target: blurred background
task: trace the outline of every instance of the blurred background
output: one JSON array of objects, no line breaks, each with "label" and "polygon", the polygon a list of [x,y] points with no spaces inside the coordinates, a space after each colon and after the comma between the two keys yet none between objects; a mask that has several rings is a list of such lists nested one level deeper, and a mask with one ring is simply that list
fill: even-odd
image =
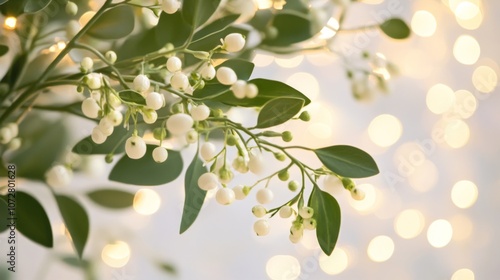
[{"label": "blurred background", "polygon": [[[495,279],[500,272],[497,262],[500,256],[494,237],[500,235],[500,226],[494,218],[500,209],[500,180],[498,176],[499,136],[498,89],[499,59],[498,22],[494,12],[500,10],[500,2],[491,0],[367,0],[351,4],[344,23],[346,29],[371,24],[392,16],[404,18],[410,24],[413,34],[409,40],[396,41],[380,35],[377,30],[335,33],[338,23],[333,17],[318,39],[336,38],[330,47],[334,51],[277,57],[259,52],[255,58],[256,70],[253,77],[263,77],[284,81],[300,90],[313,100],[308,109],[312,117],[309,123],[294,121],[276,128],[294,132],[294,144],[315,147],[343,144],[356,146],[374,155],[381,171],[378,176],[356,181],[366,193],[364,201],[353,201],[348,192],[333,188],[325,189],[337,198],[343,210],[341,232],[337,246],[331,256],[322,254],[313,232],[308,232],[299,244],[292,244],[287,238],[291,221],[276,217],[270,220],[272,232],[264,237],[257,237],[252,229],[255,219],[250,210],[257,203],[253,194],[228,206],[221,206],[209,197],[194,225],[182,235],[178,233],[183,203],[183,177],[167,185],[142,189],[136,196],[133,210],[109,211],[82,200],[91,217],[91,234],[84,256],[94,263],[93,268],[101,279],[119,280],[160,279],[408,279],[450,279],[454,280]],[[49,251],[18,235],[18,271],[13,279],[86,279],[81,269],[61,261],[58,256],[73,253],[57,210],[49,208],[49,216],[54,218],[55,250]],[[385,94],[368,82],[363,84],[362,97],[352,95],[359,87],[347,77],[345,69],[360,67],[369,62],[362,58],[365,51],[382,63],[374,65],[387,81],[388,90]],[[109,168],[101,158],[95,158],[85,174],[77,175],[71,191],[77,193],[100,187],[118,187],[135,192],[139,189],[106,181]],[[273,180],[271,188],[275,193],[274,207],[280,205],[292,196],[285,183]],[[255,123],[256,113],[248,110],[232,110],[231,118],[249,124]],[[253,183],[257,178],[247,175],[236,177],[234,184]],[[301,158],[313,165],[321,166],[312,154],[300,153]],[[42,201],[53,199],[44,189],[34,187]],[[399,74],[387,70],[386,60],[397,66]],[[187,162],[195,152],[191,149],[182,154]],[[258,4],[265,8],[269,1],[260,0]]]}]

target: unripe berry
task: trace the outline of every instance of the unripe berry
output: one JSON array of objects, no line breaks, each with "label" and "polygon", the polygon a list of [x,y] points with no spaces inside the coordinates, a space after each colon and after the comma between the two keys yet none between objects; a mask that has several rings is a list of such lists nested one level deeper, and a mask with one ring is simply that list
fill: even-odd
[{"label": "unripe berry", "polygon": [[199,137],[199,135],[197,131],[193,129],[192,129],[186,133],[186,139],[187,143],[192,144],[197,142]]},{"label": "unripe berry", "polygon": [[256,198],[259,203],[262,204],[267,204],[271,202],[273,200],[274,196],[273,192],[269,189],[267,188],[263,188],[265,189],[260,189],[256,194]]},{"label": "unripe berry", "polygon": [[255,232],[257,235],[258,236],[264,236],[268,234],[270,229],[269,224],[267,220],[259,220],[255,222],[253,227]]},{"label": "unripe berry", "polygon": [[88,73],[86,77],[87,81],[87,85],[90,89],[95,90],[100,89],[102,85],[102,75],[97,73],[90,73],[89,75]]},{"label": "unripe berry", "polygon": [[180,71],[182,68],[182,62],[178,57],[174,56],[173,56],[168,59],[166,64],[167,68],[167,70],[173,73],[174,72]]},{"label": "unripe berry", "polygon": [[287,181],[289,178],[289,174],[288,170],[281,170],[278,174],[278,178],[282,181]]},{"label": "unripe berry", "polygon": [[116,110],[114,110],[110,112],[106,117],[115,127],[120,125],[121,124],[123,120],[123,116],[121,112]]},{"label": "unripe berry", "polygon": [[177,12],[180,7],[180,2],[177,0],[163,0],[162,3],[162,9],[165,13],[170,14]]},{"label": "unripe berry", "polygon": [[233,160],[232,167],[238,172],[244,174],[248,172],[249,170],[248,164],[243,156],[238,156]]},{"label": "unripe berry", "polygon": [[290,131],[286,131],[282,133],[282,139],[284,142],[288,142],[292,141],[293,137],[292,133]]},{"label": "unripe berry", "polygon": [[216,194],[216,201],[220,204],[224,205],[228,205],[234,202],[235,198],[235,194],[233,190],[228,188],[222,188],[218,190]]},{"label": "unripe berry", "polygon": [[51,168],[45,173],[45,178],[48,185],[53,188],[62,188],[70,184],[71,180],[72,180],[73,174],[72,170],[62,165],[56,165]]},{"label": "unripe berry", "polygon": [[240,185],[236,185],[238,186],[233,187],[234,195],[235,193],[235,198],[238,200],[243,200],[247,195],[244,191],[244,186]]},{"label": "unripe berry", "polygon": [[345,177],[344,176],[341,180],[344,187],[346,189],[350,191],[352,191],[356,186],[353,180],[349,178]]},{"label": "unripe berry", "polygon": [[217,69],[216,75],[218,82],[224,85],[233,85],[237,80],[237,76],[233,69],[232,69],[228,67],[221,67]]},{"label": "unripe berry", "polygon": [[194,121],[201,121],[205,120],[209,117],[210,113],[210,108],[207,106],[203,104],[201,104],[201,105],[193,107],[190,113]]},{"label": "unripe berry", "polygon": [[278,35],[279,34],[279,30],[274,26],[270,26],[266,28],[265,33],[266,39],[271,40],[275,39]]},{"label": "unripe berry", "polygon": [[241,99],[245,98],[246,94],[246,85],[247,85],[246,81],[242,80],[238,80],[231,86],[231,90],[232,90],[234,95],[237,99]]},{"label": "unripe berry", "polygon": [[299,119],[306,122],[310,121],[311,118],[309,112],[305,111],[304,111],[299,115]]},{"label": "unripe berry", "polygon": [[154,110],[158,110],[164,106],[165,104],[165,100],[164,95],[157,92],[150,92],[146,97],[146,105]]},{"label": "unripe berry", "polygon": [[305,206],[301,208],[300,208],[298,212],[298,213],[302,218],[307,219],[312,218],[314,214],[314,209],[310,207],[306,206]]},{"label": "unripe berry", "polygon": [[206,64],[200,69],[200,73],[201,77],[205,80],[212,80],[216,75],[216,71],[212,64]]},{"label": "unripe berry", "polygon": [[157,140],[161,140],[165,139],[166,135],[167,135],[166,130],[166,129],[162,127],[158,127],[153,130],[153,137]]},{"label": "unripe berry", "polygon": [[231,33],[226,36],[223,41],[223,47],[226,51],[231,52],[238,52],[242,50],[245,44],[245,40],[243,36],[239,33]]},{"label": "unripe berry", "polygon": [[211,160],[215,157],[217,153],[216,148],[214,144],[210,142],[204,142],[200,149],[200,154],[202,159],[206,161],[210,161]]},{"label": "unripe berry", "polygon": [[279,211],[279,214],[281,218],[288,218],[293,214],[293,210],[290,206],[286,205],[282,207],[281,207]]},{"label": "unripe berry", "polygon": [[267,213],[267,211],[265,207],[261,205],[257,205],[253,207],[252,208],[252,212],[255,217],[259,218],[264,217]]},{"label": "unripe berry", "polygon": [[117,58],[117,54],[113,51],[110,50],[105,53],[105,57],[107,61],[111,64],[114,64],[116,62]]},{"label": "unripe berry", "polygon": [[114,129],[113,123],[107,118],[103,118],[99,121],[99,125],[98,126],[100,130],[106,137],[111,135],[113,133]]},{"label": "unripe berry", "polygon": [[101,144],[105,142],[107,138],[107,136],[102,131],[99,126],[95,126],[97,127],[94,127],[91,134],[91,138],[93,142],[97,144]]},{"label": "unripe berry", "polygon": [[191,116],[187,114],[181,113],[177,114],[176,114],[169,117],[166,123],[167,128],[173,135],[178,136],[186,134],[192,127],[194,123],[194,122]]},{"label": "unripe berry", "polygon": [[179,90],[186,90],[189,86],[189,80],[187,76],[184,73],[180,72],[176,72],[171,78],[170,83],[173,88]]},{"label": "unripe berry", "polygon": [[74,2],[70,1],[68,1],[65,7],[65,11],[68,15],[73,16],[77,14],[78,12],[78,7]]},{"label": "unripe berry", "polygon": [[351,197],[354,199],[359,201],[364,199],[365,197],[365,192],[362,190],[357,188],[353,188],[351,191]]},{"label": "unripe berry", "polygon": [[264,159],[259,151],[253,150],[249,155],[248,167],[251,172],[258,175],[263,173],[265,169]]},{"label": "unripe berry", "polygon": [[12,140],[13,136],[11,129],[10,129],[7,127],[2,127],[0,130],[0,142],[1,144],[5,144],[9,143]]},{"label": "unripe berry", "polygon": [[226,184],[227,184],[233,179],[234,175],[232,171],[230,169],[226,168],[221,168],[219,171],[219,179],[221,183]]},{"label": "unripe berry", "polygon": [[278,152],[276,153],[274,153],[275,158],[280,161],[282,161],[286,160],[286,155],[284,153]]},{"label": "unripe berry", "polygon": [[87,98],[82,102],[81,109],[84,115],[89,118],[97,118],[99,113],[100,108],[95,99],[91,98]]},{"label": "unripe berry", "polygon": [[160,163],[162,163],[166,161],[168,157],[168,151],[166,148],[159,146],[154,149],[152,153],[152,156],[155,162]]},{"label": "unripe berry", "polygon": [[253,84],[250,83],[245,86],[245,94],[246,98],[252,99],[256,97],[258,94],[258,87],[254,84]]},{"label": "unripe berry", "polygon": [[218,184],[219,184],[217,176],[213,173],[208,172],[201,175],[198,180],[198,185],[202,190],[209,191],[213,189],[217,188]]},{"label": "unripe berry", "polygon": [[[80,64],[81,68],[82,69],[84,73],[88,72],[92,69],[93,65],[93,60],[89,57],[85,57],[81,60]],[[70,3],[69,1],[68,3]]]},{"label": "unripe berry", "polygon": [[110,153],[111,154],[107,154],[105,157],[105,162],[108,163],[108,164],[113,162],[114,154]]},{"label": "unripe berry", "polygon": [[125,150],[128,157],[132,159],[138,159],[142,158],[145,154],[147,149],[147,146],[145,142],[140,136],[135,135],[130,137],[126,140],[125,146]]},{"label": "unripe berry", "polygon": [[237,138],[233,135],[231,134],[227,136],[226,140],[226,144],[229,146],[235,146],[237,143]]},{"label": "unripe berry", "polygon": [[288,183],[288,187],[290,191],[295,192],[299,187],[299,183],[297,181],[293,180]]},{"label": "unripe berry", "polygon": [[133,81],[133,89],[139,92],[144,92],[148,90],[150,86],[150,81],[148,77],[146,75],[140,74],[135,77]]},{"label": "unripe berry", "polygon": [[315,219],[311,218],[309,219],[305,219],[303,220],[303,224],[305,229],[312,230],[316,229],[317,223]]},{"label": "unripe berry", "polygon": [[155,123],[158,117],[158,115],[156,111],[152,109],[148,108],[144,108],[141,112],[144,122],[148,124],[152,124]]},{"label": "unripe berry", "polygon": [[291,227],[290,230],[291,235],[302,237],[303,233],[304,227],[302,223],[294,222]]}]

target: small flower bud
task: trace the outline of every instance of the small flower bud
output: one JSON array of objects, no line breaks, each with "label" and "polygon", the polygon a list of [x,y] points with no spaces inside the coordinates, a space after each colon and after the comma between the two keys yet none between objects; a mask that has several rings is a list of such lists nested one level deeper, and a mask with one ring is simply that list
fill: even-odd
[{"label": "small flower bud", "polygon": [[144,122],[148,124],[152,124],[155,123],[158,117],[158,115],[156,111],[150,108],[144,108],[141,112]]},{"label": "small flower bud", "polygon": [[[80,64],[82,71],[85,73],[89,72],[92,69],[93,65],[93,60],[89,57],[85,57],[81,60]],[[68,3],[70,3],[69,1]]]},{"label": "small flower bud", "polygon": [[286,170],[281,170],[278,174],[278,178],[282,181],[286,181],[290,178],[288,170],[284,169]]},{"label": "small flower bud", "polygon": [[230,169],[226,168],[221,168],[219,171],[219,179],[221,183],[226,184],[227,184],[233,179],[234,175],[232,171]]},{"label": "small flower bud", "polygon": [[242,50],[243,49],[245,44],[245,40],[243,36],[239,33],[231,33],[226,36],[223,41],[223,49],[224,49],[229,52],[238,52]]},{"label": "small flower bud", "polygon": [[309,112],[305,111],[304,111],[299,115],[299,119],[305,122],[311,121],[310,120],[311,118]]},{"label": "small flower bud", "polygon": [[192,144],[197,142],[199,137],[199,136],[198,132],[194,129],[192,129],[188,131],[186,135],[186,139],[187,143]]},{"label": "small flower bud", "polygon": [[253,215],[258,218],[264,217],[267,213],[267,212],[266,208],[261,205],[257,205],[253,207],[252,210]]},{"label": "small flower bud", "polygon": [[293,180],[288,183],[288,187],[290,191],[295,192],[299,187],[299,183],[297,181]]},{"label": "small flower bud", "polygon": [[282,161],[286,160],[286,156],[285,154],[280,152],[275,152],[277,153],[274,153],[275,158],[280,161]]},{"label": "small flower bud", "polygon": [[285,142],[289,142],[293,140],[293,136],[291,132],[290,131],[286,131],[282,133],[282,140]]},{"label": "small flower bud", "polygon": [[244,174],[248,172],[249,170],[249,168],[247,162],[243,156],[239,156],[235,158],[232,163],[232,167],[238,172]]},{"label": "small flower bud", "polygon": [[155,139],[160,141],[166,138],[167,133],[165,128],[161,127],[158,127],[153,130],[153,136]]},{"label": "small flower bud", "polygon": [[107,100],[108,104],[112,106],[112,107],[116,109],[117,108],[122,104],[120,99],[114,94],[109,94]]},{"label": "small flower bud", "polygon": [[155,162],[160,163],[162,163],[166,161],[168,157],[168,151],[166,148],[159,146],[154,149],[152,153],[152,156]]},{"label": "small flower bud", "polygon": [[114,64],[116,62],[117,58],[117,54],[113,51],[110,50],[106,52],[105,55],[106,60],[111,64]]},{"label": "small flower bud", "polygon": [[350,191],[353,191],[351,190],[355,189],[356,185],[355,184],[353,180],[352,182],[352,179],[345,177],[344,176],[341,180],[344,187],[346,189]]},{"label": "small flower bud", "polygon": [[108,164],[113,162],[114,154],[110,153],[111,154],[107,154],[105,157],[105,162],[108,163]]},{"label": "small flower bud", "polygon": [[234,135],[231,134],[227,136],[226,140],[226,144],[229,146],[234,146],[236,145],[238,140],[237,139]]},{"label": "small flower bud", "polygon": [[237,76],[233,69],[232,69],[228,67],[221,67],[217,69],[216,75],[218,82],[224,85],[233,85],[237,80]]}]

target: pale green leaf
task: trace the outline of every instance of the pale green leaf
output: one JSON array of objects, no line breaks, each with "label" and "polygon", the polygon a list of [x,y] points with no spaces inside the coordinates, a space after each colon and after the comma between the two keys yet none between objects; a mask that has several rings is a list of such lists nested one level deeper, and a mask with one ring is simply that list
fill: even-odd
[{"label": "pale green leaf", "polygon": [[205,199],[206,191],[199,188],[198,183],[198,178],[203,174],[207,172],[207,168],[203,166],[203,162],[199,158],[197,153],[192,162],[188,168],[185,175],[185,182],[184,186],[185,192],[185,199],[181,223],[180,230],[181,234],[187,230],[195,221],[200,211]]},{"label": "pale green leaf", "polygon": [[366,152],[355,147],[344,145],[337,145],[314,150],[316,154],[322,163],[330,170],[341,176],[351,178],[362,178],[372,176],[378,174],[379,172],[377,165],[372,157]]}]

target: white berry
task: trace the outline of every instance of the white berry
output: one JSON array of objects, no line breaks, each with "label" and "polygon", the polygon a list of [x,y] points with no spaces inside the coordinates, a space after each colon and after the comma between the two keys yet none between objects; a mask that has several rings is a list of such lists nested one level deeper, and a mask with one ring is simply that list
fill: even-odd
[{"label": "white berry", "polygon": [[243,156],[239,156],[235,158],[232,163],[232,167],[238,172],[244,174],[248,172],[249,170],[249,168],[247,162]]},{"label": "white berry", "polygon": [[281,207],[279,211],[279,214],[281,218],[288,218],[293,214],[293,210],[290,206],[286,205],[286,206]]},{"label": "white berry", "polygon": [[94,99],[98,102],[100,102],[101,98],[101,92],[97,90],[95,90],[90,93],[90,97]]},{"label": "white berry", "polygon": [[138,159],[142,158],[145,154],[147,149],[147,146],[145,142],[140,136],[135,135],[128,138],[125,144],[125,151],[129,158],[134,159]]},{"label": "white berry", "polygon": [[190,113],[194,121],[201,121],[205,120],[209,117],[210,113],[210,111],[209,107],[203,104],[201,104],[201,105],[193,107]]},{"label": "white berry", "polygon": [[73,176],[72,170],[62,165],[55,165],[47,171],[45,175],[46,181],[49,186],[53,188],[62,188],[70,184]]},{"label": "white berry", "polygon": [[122,103],[120,99],[115,95],[114,94],[110,94],[107,99],[107,102],[114,108],[115,108],[119,107]]},{"label": "white berry", "polygon": [[150,86],[150,81],[148,77],[145,75],[141,74],[137,76],[136,76],[133,81],[133,89],[134,89],[139,92],[144,92],[148,90]]},{"label": "white berry", "polygon": [[146,108],[141,111],[141,113],[142,115],[145,123],[150,124],[151,124],[155,123],[158,117],[158,115],[156,111],[152,109],[148,108]]},{"label": "white berry", "polygon": [[209,64],[206,64],[201,68],[200,73],[201,77],[206,80],[212,80],[216,75],[216,71],[213,65]]},{"label": "white berry", "polygon": [[214,189],[217,188],[218,184],[219,184],[217,176],[214,173],[208,172],[201,175],[198,180],[198,185],[202,190],[209,191]]},{"label": "white berry", "polygon": [[168,151],[166,148],[159,146],[154,149],[152,153],[152,156],[155,162],[160,163],[164,162],[167,160],[168,156]]},{"label": "white berry", "polygon": [[232,69],[228,67],[221,67],[217,69],[216,75],[218,82],[224,85],[230,85],[234,84],[237,80],[237,76],[233,69]]},{"label": "white berry", "polygon": [[17,150],[21,147],[22,143],[22,142],[21,138],[13,138],[8,144],[8,150],[13,151]]},{"label": "white berry", "polygon": [[163,0],[162,3],[162,9],[165,13],[170,14],[177,12],[177,11],[180,7],[180,2],[177,0]]},{"label": "white berry", "polygon": [[84,115],[89,118],[97,118],[99,113],[100,108],[95,99],[91,98],[86,98],[82,103],[81,108]]},{"label": "white berry", "polygon": [[261,205],[257,205],[253,207],[252,210],[253,215],[258,218],[264,217],[267,213],[267,211],[265,207]]},{"label": "white berry", "polygon": [[70,1],[68,1],[65,7],[65,11],[68,15],[72,16],[76,15],[78,11],[78,7],[74,2]]},{"label": "white berry", "polygon": [[303,222],[304,228],[310,230],[314,230],[316,228],[317,224],[316,220],[312,218],[308,219],[304,219]]},{"label": "white berry", "polygon": [[248,167],[251,172],[258,175],[263,173],[265,169],[264,159],[263,158],[260,152],[255,150],[252,150],[252,151],[249,155]]},{"label": "white berry", "polygon": [[184,73],[180,72],[176,72],[171,78],[170,83],[173,88],[179,90],[186,90],[189,86],[189,80],[187,76]]},{"label": "white berry", "polygon": [[216,146],[213,143],[209,142],[205,142],[200,148],[200,154],[203,160],[208,161],[212,160],[217,154]]},{"label": "white berry", "polygon": [[298,210],[299,215],[303,218],[306,219],[312,218],[311,217],[313,216],[314,212],[313,208],[306,206],[305,206]]},{"label": "white berry", "polygon": [[166,124],[167,129],[174,135],[177,136],[186,134],[192,127],[194,123],[194,122],[191,116],[187,114],[181,113],[170,116],[167,121]]},{"label": "white berry", "polygon": [[146,97],[146,105],[151,108],[155,110],[159,110],[161,108],[165,105],[165,100],[164,95],[157,92],[150,92]]},{"label": "white berry", "polygon": [[260,189],[256,194],[256,198],[259,203],[262,204],[266,204],[270,203],[273,199],[274,196],[272,191],[270,189],[266,188],[262,189]]},{"label": "white berry", "polygon": [[11,130],[12,137],[17,137],[19,133],[19,129],[18,125],[14,122],[9,122],[11,123],[8,123],[4,126]]},{"label": "white berry", "polygon": [[115,127],[120,125],[123,119],[123,115],[120,111],[114,110],[115,111],[111,111],[106,117]]},{"label": "white berry", "polygon": [[235,198],[235,194],[233,190],[229,188],[222,188],[218,190],[216,194],[216,201],[220,204],[224,205],[228,205],[234,202]]},{"label": "white berry", "polygon": [[168,59],[166,64],[167,68],[167,70],[173,73],[174,72],[180,71],[182,68],[182,62],[178,57],[174,56],[173,56]]},{"label": "white berry", "polygon": [[101,130],[99,126],[95,126],[97,127],[94,127],[91,133],[91,138],[93,142],[97,144],[101,144],[105,142],[107,138],[107,136]]},{"label": "white berry", "polygon": [[258,87],[254,84],[250,84],[252,83],[245,85],[245,96],[250,99],[255,98],[258,94]]},{"label": "white berry", "polygon": [[0,143],[2,144],[6,144],[11,141],[11,140],[13,137],[12,130],[7,127],[2,127],[0,130]]},{"label": "white berry", "polygon": [[302,237],[303,233],[304,227],[302,223],[295,223],[291,226],[290,231],[291,235]]},{"label": "white berry", "polygon": [[358,200],[363,200],[365,197],[365,192],[363,190],[356,188],[355,188],[351,190],[351,197],[354,199],[360,201]]},{"label": "white berry", "polygon": [[113,51],[110,50],[105,53],[105,57],[110,64],[114,64],[116,62],[117,58],[117,54]]},{"label": "white berry", "polygon": [[107,118],[102,118],[100,121],[98,126],[99,128],[106,137],[111,135],[112,134],[114,130],[114,126],[112,122]]},{"label": "white berry", "polygon": [[235,194],[235,198],[238,200],[242,200],[247,197],[244,191],[244,186],[240,185],[236,185],[238,186],[233,187],[233,190]]},{"label": "white berry", "polygon": [[229,52],[237,52],[243,49],[243,48],[245,44],[245,40],[242,35],[243,34],[237,33],[232,33],[227,35],[224,39],[224,49]]},{"label": "white berry", "polygon": [[81,67],[84,72],[87,72],[91,70],[93,66],[93,60],[89,57],[85,57],[81,60],[80,65]]},{"label": "white berry", "polygon": [[96,73],[91,73],[86,76],[87,78],[87,85],[90,89],[95,90],[101,88],[102,84],[102,77],[100,74]]},{"label": "white berry", "polygon": [[192,129],[188,131],[186,135],[186,141],[190,144],[196,143],[198,140],[199,136],[198,132],[194,129]]},{"label": "white berry", "polygon": [[300,242],[300,241],[302,237],[302,235],[296,235],[290,234],[289,236],[289,240],[293,243],[295,244],[299,242]]},{"label": "white berry", "polygon": [[267,220],[259,220],[255,222],[253,227],[255,232],[258,236],[264,236],[268,234],[270,229],[269,224]]},{"label": "white berry", "polygon": [[247,84],[246,81],[242,80],[238,80],[231,86],[231,90],[233,91],[234,96],[238,99],[242,99],[246,97],[246,88]]}]

